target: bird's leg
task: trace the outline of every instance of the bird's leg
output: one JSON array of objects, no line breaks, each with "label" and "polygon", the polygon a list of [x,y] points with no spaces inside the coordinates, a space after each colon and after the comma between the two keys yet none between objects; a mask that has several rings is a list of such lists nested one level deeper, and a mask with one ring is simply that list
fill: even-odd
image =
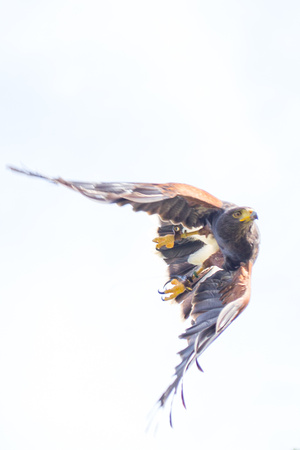
[{"label": "bird's leg", "polygon": [[187,291],[191,291],[196,283],[199,279],[200,275],[204,270],[206,268],[200,266],[193,271],[190,275],[186,277],[182,277],[172,278],[165,286],[169,284],[173,286],[166,289],[162,292],[158,292],[163,295],[167,295],[168,296],[161,298],[165,301],[176,299],[180,295]]},{"label": "bird's leg", "polygon": [[204,235],[207,237],[211,232],[207,227],[203,227],[197,230],[196,230],[189,232],[182,232],[182,228],[179,226],[174,226],[173,229],[173,234],[163,235],[165,236],[159,236],[154,239],[153,238],[153,242],[157,243],[156,248],[158,251],[161,247],[165,246],[167,248],[173,248],[174,246],[175,241],[179,241],[188,237],[196,235]]}]

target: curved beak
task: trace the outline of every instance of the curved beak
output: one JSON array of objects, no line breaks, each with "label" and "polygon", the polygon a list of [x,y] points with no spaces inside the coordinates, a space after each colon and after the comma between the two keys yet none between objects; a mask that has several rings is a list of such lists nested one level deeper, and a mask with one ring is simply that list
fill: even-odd
[{"label": "curved beak", "polygon": [[256,212],[255,211],[252,211],[251,215],[250,213],[250,219],[253,220],[258,219],[258,216]]}]

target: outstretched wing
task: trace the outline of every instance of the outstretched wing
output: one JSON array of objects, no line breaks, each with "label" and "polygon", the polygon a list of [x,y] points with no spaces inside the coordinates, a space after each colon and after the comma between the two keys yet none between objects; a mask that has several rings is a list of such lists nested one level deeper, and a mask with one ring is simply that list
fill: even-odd
[{"label": "outstretched wing", "polygon": [[198,227],[203,225],[208,217],[223,207],[223,202],[205,191],[185,184],[173,183],[162,184],[140,183],[94,183],[71,181],[67,181],[61,178],[52,178],[31,171],[10,167],[11,170],[28,175],[44,179],[54,183],[63,185],[84,195],[94,200],[109,203],[116,203],[121,206],[130,203],[135,211],[145,211],[150,214],[158,214],[162,220],[178,224],[180,223],[189,228]]},{"label": "outstretched wing", "polygon": [[[181,385],[181,394],[183,405],[185,406],[182,387],[183,376],[192,363],[195,362],[198,368],[202,371],[197,359],[204,351],[232,322],[244,309],[248,304],[250,297],[250,287],[252,263],[241,265],[236,271],[232,272],[221,269],[216,266],[210,268],[191,293],[191,309],[192,325],[179,337],[187,340],[187,346],[178,353],[181,358],[181,362],[175,368],[174,380],[169,386],[159,399],[158,404],[163,408],[170,396],[174,396]],[[172,417],[170,408],[170,422],[172,427]]]}]

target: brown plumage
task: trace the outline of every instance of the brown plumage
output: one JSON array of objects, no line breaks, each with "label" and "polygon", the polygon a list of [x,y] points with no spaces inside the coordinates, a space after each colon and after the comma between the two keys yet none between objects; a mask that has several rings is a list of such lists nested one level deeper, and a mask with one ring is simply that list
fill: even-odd
[{"label": "brown plumage", "polygon": [[250,208],[237,206],[227,202],[223,202],[205,191],[183,184],[172,183],[164,184],[136,183],[90,183],[65,180],[61,178],[51,178],[35,173],[10,167],[14,171],[40,178],[65,186],[99,202],[115,203],[121,206],[128,204],[132,205],[134,211],[145,211],[149,214],[157,214],[161,221],[156,239],[157,249],[168,265],[170,280],[162,293],[164,300],[171,300],[180,304],[183,317],[191,320],[191,324],[180,337],[188,342],[186,348],[179,352],[182,361],[176,367],[173,381],[159,399],[159,405],[164,406],[171,394],[175,394],[182,381],[185,372],[194,361],[201,371],[198,359],[203,352],[247,306],[250,296],[251,270],[258,254],[259,234],[255,221],[257,214]]}]

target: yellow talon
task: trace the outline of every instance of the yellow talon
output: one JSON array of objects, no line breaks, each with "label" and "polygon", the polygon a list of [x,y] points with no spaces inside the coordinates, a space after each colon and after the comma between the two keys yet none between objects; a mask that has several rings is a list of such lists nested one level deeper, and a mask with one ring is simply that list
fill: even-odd
[{"label": "yellow talon", "polygon": [[163,236],[160,236],[153,239],[153,242],[157,243],[156,248],[156,249],[160,249],[161,247],[166,246],[166,248],[173,248],[174,246],[174,235],[167,235]]},{"label": "yellow talon", "polygon": [[163,299],[165,301],[167,301],[173,299],[174,299],[179,295],[183,293],[186,289],[183,283],[178,280],[178,279],[175,278],[170,281],[170,282],[174,287],[167,289],[162,293],[165,294],[172,294]]}]

